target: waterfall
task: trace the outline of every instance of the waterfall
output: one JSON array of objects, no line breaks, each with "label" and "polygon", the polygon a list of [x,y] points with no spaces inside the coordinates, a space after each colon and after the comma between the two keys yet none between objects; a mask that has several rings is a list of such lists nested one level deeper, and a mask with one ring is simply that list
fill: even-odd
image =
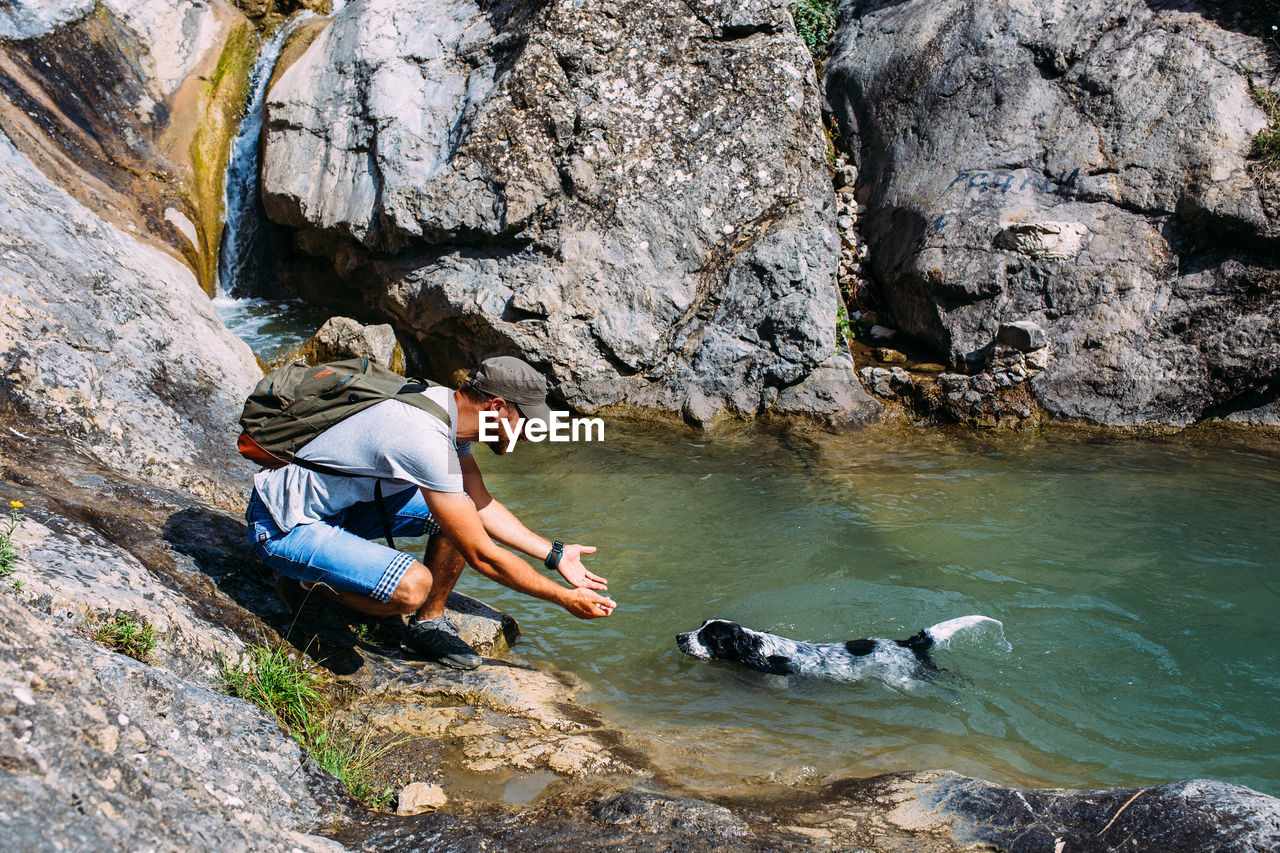
[{"label": "waterfall", "polygon": [[[274,266],[267,233],[264,227],[265,216],[259,193],[259,166],[260,138],[266,87],[286,38],[301,22],[315,17],[314,13],[304,10],[294,15],[262,45],[251,72],[249,97],[239,131],[232,145],[224,185],[225,222],[219,254],[217,292],[219,297],[241,297],[258,294],[262,290],[253,283],[274,277]],[[342,6],[335,0],[335,12]]]}]

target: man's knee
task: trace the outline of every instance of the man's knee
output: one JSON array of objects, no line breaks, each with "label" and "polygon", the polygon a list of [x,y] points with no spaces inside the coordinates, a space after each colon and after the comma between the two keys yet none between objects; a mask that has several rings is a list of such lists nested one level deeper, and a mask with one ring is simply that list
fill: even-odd
[{"label": "man's knee", "polygon": [[401,612],[410,613],[420,608],[427,598],[430,592],[432,584],[432,578],[430,573],[422,563],[414,561],[410,567],[401,578],[391,596],[388,600],[388,604],[402,608]]}]

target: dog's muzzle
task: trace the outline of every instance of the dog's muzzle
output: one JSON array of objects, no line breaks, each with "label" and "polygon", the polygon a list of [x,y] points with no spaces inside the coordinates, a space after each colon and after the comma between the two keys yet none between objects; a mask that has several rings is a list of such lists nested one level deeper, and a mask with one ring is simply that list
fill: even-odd
[{"label": "dog's muzzle", "polygon": [[677,648],[683,653],[692,657],[700,659],[710,659],[710,655],[708,651],[698,640],[695,632],[685,632],[677,634],[676,640]]}]

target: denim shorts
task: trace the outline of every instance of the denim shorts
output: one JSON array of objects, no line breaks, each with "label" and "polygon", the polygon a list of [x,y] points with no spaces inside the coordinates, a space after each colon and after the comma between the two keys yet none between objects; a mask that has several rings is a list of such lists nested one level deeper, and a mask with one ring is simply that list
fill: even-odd
[{"label": "denim shorts", "polygon": [[[276,525],[255,489],[251,495],[246,515],[249,538],[254,551],[265,564],[281,574],[310,584],[323,583],[335,589],[363,594],[385,603],[390,598],[401,578],[414,561],[414,557],[372,540],[385,535],[381,516],[374,502],[358,503],[320,521],[299,525],[286,533]],[[411,488],[384,497],[394,537],[419,537],[440,532],[419,489]]]}]

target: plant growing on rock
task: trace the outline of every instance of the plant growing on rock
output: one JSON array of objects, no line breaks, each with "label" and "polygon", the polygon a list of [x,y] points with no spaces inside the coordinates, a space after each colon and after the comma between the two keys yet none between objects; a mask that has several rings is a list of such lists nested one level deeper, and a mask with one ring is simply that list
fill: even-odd
[{"label": "plant growing on rock", "polygon": [[1257,134],[1253,140],[1250,156],[1269,169],[1280,169],[1280,94],[1273,90],[1257,86],[1250,86],[1250,94],[1268,118],[1269,125]]},{"label": "plant growing on rock", "polygon": [[[17,555],[17,550],[12,539],[21,526],[21,511],[24,505],[21,501],[11,500],[9,513],[0,530],[0,578],[9,578],[14,572],[13,565]],[[21,592],[21,581],[16,580],[11,584],[15,592]]]},{"label": "plant growing on rock", "polygon": [[847,345],[849,339],[856,337],[856,332],[852,325],[845,307],[843,303],[837,307],[837,314],[836,329],[838,336],[836,351],[839,352],[841,341]]},{"label": "plant growing on rock", "polygon": [[325,683],[320,674],[307,663],[305,657],[295,654],[283,643],[259,643],[248,646],[248,659],[242,667],[223,661],[221,675],[230,695],[247,700],[272,714],[316,763],[339,779],[353,795],[372,808],[386,808],[394,797],[390,786],[378,786],[370,774],[374,763],[403,741],[374,744],[368,731],[359,736],[331,720],[331,706],[325,694]]},{"label": "plant growing on rock", "polygon": [[145,663],[150,663],[149,657],[155,646],[156,636],[154,627],[144,618],[118,612],[112,619],[100,626],[94,635],[93,639],[111,647],[123,654]]},{"label": "plant growing on rock", "polygon": [[822,63],[827,58],[827,46],[836,29],[835,0],[799,0],[788,7],[797,31],[816,63]]}]

